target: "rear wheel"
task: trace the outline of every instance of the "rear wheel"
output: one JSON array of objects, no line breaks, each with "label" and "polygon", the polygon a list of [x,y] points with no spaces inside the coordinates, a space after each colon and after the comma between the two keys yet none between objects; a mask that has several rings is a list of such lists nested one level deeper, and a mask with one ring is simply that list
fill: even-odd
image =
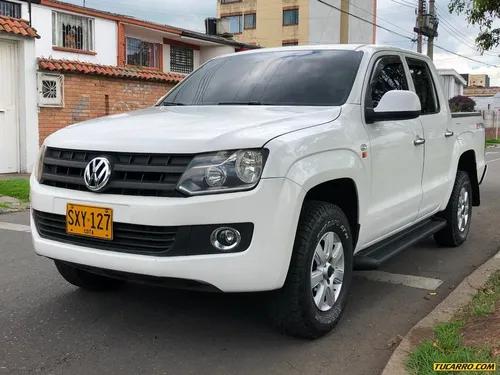
[{"label": "rear wheel", "polygon": [[353,255],[352,242],[348,220],[340,208],[330,203],[315,201],[305,201],[296,236],[292,258],[289,271],[284,287],[276,293],[273,302],[272,317],[277,326],[286,333],[295,336],[306,338],[317,338],[331,331],[339,320],[346,304],[348,291],[350,286],[352,275]]},{"label": "rear wheel", "polygon": [[469,176],[465,171],[458,171],[453,190],[449,201],[446,210],[438,215],[447,220],[447,226],[443,229],[434,235],[436,242],[442,246],[456,247],[462,244],[467,238],[470,228],[472,215],[472,188]]},{"label": "rear wheel", "polygon": [[83,289],[95,291],[100,291],[113,289],[123,284],[123,281],[110,278],[79,269],[65,262],[54,260],[56,267],[63,278],[68,282]]}]

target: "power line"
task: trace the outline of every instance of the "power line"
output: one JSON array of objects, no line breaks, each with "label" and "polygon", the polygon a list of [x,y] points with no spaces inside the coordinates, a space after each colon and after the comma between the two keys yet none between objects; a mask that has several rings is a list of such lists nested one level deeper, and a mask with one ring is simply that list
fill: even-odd
[{"label": "power line", "polygon": [[407,0],[398,0],[401,2],[411,6],[415,7],[419,6],[415,3]]},{"label": "power line", "polygon": [[322,0],[316,0],[319,2],[325,5],[335,9],[341,12],[349,15],[364,22],[368,23],[383,30],[387,31],[404,38],[412,40],[412,38],[395,31],[383,26],[377,24],[371,21],[365,19],[361,17],[344,10],[338,7],[328,3]]},{"label": "power line", "polygon": [[[361,10],[378,19],[386,23],[403,31],[403,32],[407,32],[407,30],[379,16],[359,6],[358,6],[350,1],[349,0],[349,4],[360,10]],[[409,37],[411,36],[406,36]]]},{"label": "power line", "polygon": [[402,1],[401,2],[394,0],[389,0],[399,5],[414,9],[417,7],[415,5],[411,5]]},{"label": "power line", "polygon": [[[334,5],[328,3],[323,0],[316,0],[325,5],[335,9],[342,13],[348,14],[349,15],[364,22],[368,23],[383,30],[387,31],[394,34],[406,39],[413,41],[414,39],[395,31],[363,18],[353,14],[338,7]],[[481,64],[487,65],[492,67],[499,68],[500,66],[480,61],[464,55],[458,53],[450,50],[444,47],[434,44],[435,47],[462,58]]]},{"label": "power line", "polygon": [[473,45],[467,42],[468,41],[456,35],[456,31],[455,33],[445,22],[441,23],[442,28],[451,36],[458,41],[462,43],[468,47],[476,51],[477,51],[477,48]]},{"label": "power line", "polygon": [[[437,14],[440,16],[440,20],[443,22],[442,25],[446,31],[448,31],[450,35],[467,46],[475,51],[478,51],[475,40],[469,36],[464,33],[453,25],[452,21],[447,19],[448,18],[444,16],[450,14],[444,11],[436,4],[438,10]],[[481,54],[485,54],[491,56],[498,57],[498,54],[500,54],[500,51],[497,52],[493,51],[482,51]],[[454,34],[460,35],[458,36]],[[458,37],[461,36],[462,38]]]},{"label": "power line", "polygon": [[455,55],[466,59],[474,62],[486,65],[497,68],[500,68],[500,66],[498,65],[493,64],[485,62],[480,61],[464,55],[452,51],[446,48],[435,44],[434,46],[437,48],[445,51]]}]

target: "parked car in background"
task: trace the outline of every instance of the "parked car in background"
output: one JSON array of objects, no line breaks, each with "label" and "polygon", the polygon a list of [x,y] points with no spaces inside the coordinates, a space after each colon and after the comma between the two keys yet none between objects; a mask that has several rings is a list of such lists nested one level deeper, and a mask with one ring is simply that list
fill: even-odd
[{"label": "parked car in background", "polygon": [[411,51],[379,46],[333,45],[266,49],[213,58],[178,85],[153,108],[89,121],[62,130],[47,138],[31,181],[33,240],[37,254],[53,259],[61,275],[69,282],[83,288],[97,290],[113,287],[125,280],[229,292],[273,291],[271,314],[278,327],[292,335],[314,339],[330,331],[338,321],[346,304],[354,268],[371,269],[420,239],[432,235],[440,246],[460,246],[470,231],[472,207],[480,204],[479,184],[486,170],[484,132],[480,116],[474,113],[451,114],[431,60]]}]

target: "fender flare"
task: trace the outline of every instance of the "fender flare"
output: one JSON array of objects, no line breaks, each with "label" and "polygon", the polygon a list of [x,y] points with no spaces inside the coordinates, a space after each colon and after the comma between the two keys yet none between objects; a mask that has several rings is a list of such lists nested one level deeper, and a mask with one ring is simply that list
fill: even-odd
[{"label": "fender flare", "polygon": [[[357,191],[358,203],[358,217],[360,225],[367,206],[366,201],[370,194],[370,184],[369,179],[371,173],[369,163],[361,159],[357,152],[349,149],[336,149],[308,155],[296,161],[290,167],[287,172],[286,177],[302,187],[305,193],[302,199],[304,199],[309,191],[313,188],[323,183],[340,179],[348,179],[352,180]],[[301,205],[304,205],[302,200]]]},{"label": "fender flare", "polygon": [[[474,152],[474,158],[477,163],[476,150],[475,150],[469,146],[474,143],[474,133],[470,131],[466,132],[462,133],[457,137],[453,147],[452,157],[453,163],[448,176],[449,185],[445,199],[441,204],[441,207],[444,209],[447,205],[451,196],[453,189],[457,173],[460,160],[463,154],[470,151]],[[471,177],[471,182],[474,184],[478,184],[477,175],[477,170],[476,175]],[[479,188],[477,185],[477,189]]]}]

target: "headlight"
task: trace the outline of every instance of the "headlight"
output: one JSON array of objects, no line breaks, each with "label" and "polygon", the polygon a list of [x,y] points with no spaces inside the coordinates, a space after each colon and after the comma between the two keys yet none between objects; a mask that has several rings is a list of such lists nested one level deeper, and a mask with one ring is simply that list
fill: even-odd
[{"label": "headlight", "polygon": [[42,145],[39,152],[38,157],[37,163],[34,167],[34,174],[37,181],[40,182],[42,177],[43,172],[44,160],[45,155],[46,147],[45,145]]},{"label": "headlight", "polygon": [[251,150],[225,151],[199,155],[194,158],[181,178],[177,186],[179,191],[192,195],[210,194],[211,193],[247,190],[256,186],[261,177],[268,153],[265,149]]}]

